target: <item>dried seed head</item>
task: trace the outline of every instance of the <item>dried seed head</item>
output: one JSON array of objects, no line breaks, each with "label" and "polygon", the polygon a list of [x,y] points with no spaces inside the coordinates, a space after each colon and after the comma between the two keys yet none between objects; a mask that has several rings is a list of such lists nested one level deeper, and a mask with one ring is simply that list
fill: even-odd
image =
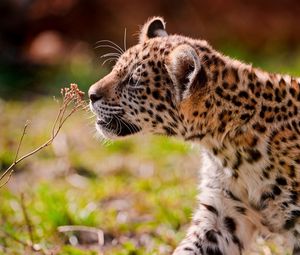
[{"label": "dried seed head", "polygon": [[84,95],[86,94],[79,89],[77,84],[73,83],[69,85],[71,86],[70,87],[66,87],[61,89],[61,93],[63,98],[63,104],[67,106],[68,105],[71,103],[74,103],[76,109],[77,108],[83,107],[85,106]]}]

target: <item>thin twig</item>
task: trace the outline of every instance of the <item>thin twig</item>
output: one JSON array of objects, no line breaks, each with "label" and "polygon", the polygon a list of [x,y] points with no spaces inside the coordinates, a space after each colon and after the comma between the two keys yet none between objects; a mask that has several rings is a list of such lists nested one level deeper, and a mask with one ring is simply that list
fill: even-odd
[{"label": "thin twig", "polygon": [[55,119],[52,129],[52,137],[54,137],[54,132],[56,128],[56,126],[62,111],[61,106],[59,110],[59,111]]},{"label": "thin twig", "polygon": [[29,121],[27,120],[24,126],[23,130],[22,135],[18,144],[18,146],[15,157],[14,162],[16,162],[18,157],[19,151],[24,137],[26,133],[26,130],[29,124]]}]

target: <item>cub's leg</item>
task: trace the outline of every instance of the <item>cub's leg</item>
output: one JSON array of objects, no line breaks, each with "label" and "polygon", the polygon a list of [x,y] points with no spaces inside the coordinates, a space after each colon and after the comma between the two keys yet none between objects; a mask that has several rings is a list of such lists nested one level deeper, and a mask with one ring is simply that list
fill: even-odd
[{"label": "cub's leg", "polygon": [[222,190],[217,191],[207,188],[207,190],[202,190],[199,203],[199,207],[194,216],[193,220],[186,237],[181,243],[178,248],[174,251],[173,255],[241,255],[246,248],[251,242],[255,231],[255,227],[247,218],[247,210],[239,200],[235,200],[232,194]]}]

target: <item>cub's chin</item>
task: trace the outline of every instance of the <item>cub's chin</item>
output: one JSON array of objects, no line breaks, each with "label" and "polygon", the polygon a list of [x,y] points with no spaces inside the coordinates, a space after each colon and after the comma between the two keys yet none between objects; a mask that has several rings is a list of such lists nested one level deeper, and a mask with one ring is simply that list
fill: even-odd
[{"label": "cub's chin", "polygon": [[125,137],[131,135],[135,134],[141,131],[141,128],[138,126],[123,119],[119,117],[112,116],[112,117],[104,119],[98,119],[96,123],[96,129],[101,136],[106,139],[116,139]]},{"label": "cub's chin", "polygon": [[99,138],[107,140],[115,140],[121,138],[119,137],[115,134],[110,131],[107,130],[103,128],[96,123],[96,130],[98,135],[96,135],[100,137]]}]

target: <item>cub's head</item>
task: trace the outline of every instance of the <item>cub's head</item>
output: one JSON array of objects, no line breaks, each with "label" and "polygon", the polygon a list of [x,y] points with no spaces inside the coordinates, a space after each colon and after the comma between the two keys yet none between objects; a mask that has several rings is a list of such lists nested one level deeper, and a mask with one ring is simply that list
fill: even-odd
[{"label": "cub's head", "polygon": [[205,41],[195,40],[186,37],[175,35],[168,35],[165,29],[165,21],[158,16],[148,21],[141,30],[138,44],[132,47],[122,54],[110,73],[90,87],[89,91],[90,105],[97,118],[96,125],[98,131],[107,138],[116,138],[138,133],[150,133],[180,136],[184,136],[188,131],[188,123],[199,114],[206,95],[206,90],[208,75],[202,65],[202,56],[212,51]]}]

